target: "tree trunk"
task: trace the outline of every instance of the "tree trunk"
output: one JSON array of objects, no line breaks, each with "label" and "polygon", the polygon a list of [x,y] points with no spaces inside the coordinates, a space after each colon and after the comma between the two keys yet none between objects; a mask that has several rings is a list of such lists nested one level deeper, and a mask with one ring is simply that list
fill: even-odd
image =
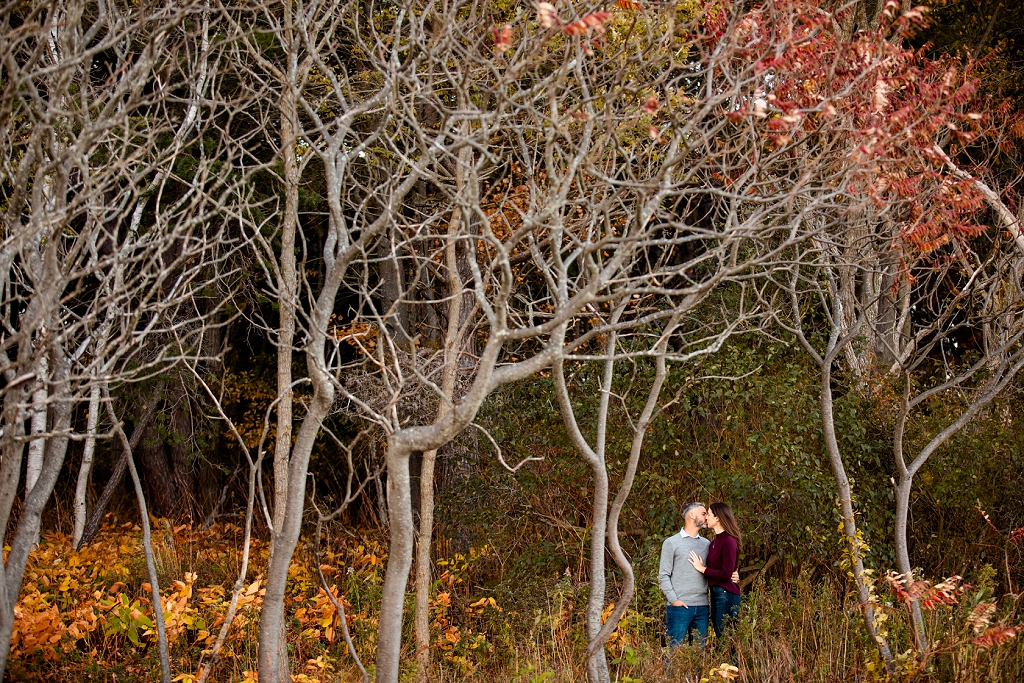
[{"label": "tree trunk", "polygon": [[[908,522],[910,501],[912,489],[912,477],[901,474],[895,493],[896,501],[895,530],[896,562],[898,570],[909,588],[913,583],[914,579],[908,548]],[[921,658],[926,657],[929,650],[929,645],[920,603],[916,596],[908,592],[909,598],[908,606],[910,611],[915,648]]]},{"label": "tree trunk", "polygon": [[431,661],[429,604],[431,584],[431,556],[432,532],[434,521],[434,475],[437,450],[433,449],[422,454],[419,482],[419,533],[416,544],[415,604],[414,627],[416,646],[416,680],[424,683],[429,680]]},{"label": "tree trunk", "polygon": [[592,466],[592,473],[594,488],[590,553],[590,591],[588,599],[587,620],[588,652],[587,664],[588,680],[592,683],[611,683],[606,653],[603,647],[593,648],[588,645],[595,643],[603,625],[601,619],[606,597],[606,570],[605,561],[607,521],[609,496],[609,485],[606,467],[602,458],[601,462]]},{"label": "tree trunk", "polygon": [[870,584],[865,572],[861,550],[863,543],[856,525],[852,500],[852,491],[842,458],[835,431],[831,382],[831,369],[832,355],[827,355],[822,363],[820,399],[824,438],[831,468],[839,493],[843,530],[846,537],[851,569],[857,592],[858,600],[868,635],[876,645],[887,672],[891,677],[895,672],[894,660],[886,639],[880,633],[876,624]]},{"label": "tree trunk", "polygon": [[[151,424],[146,431],[138,448],[134,449],[138,454],[141,468],[145,473],[149,497],[156,515],[160,517],[168,517],[175,511],[180,500],[174,474],[167,455],[167,447]],[[133,458],[126,450],[124,456],[127,461]],[[133,466],[133,462],[126,462],[129,469]]]},{"label": "tree trunk", "polygon": [[588,651],[592,653],[603,647],[629,606],[635,591],[635,577],[632,565],[622,549],[618,537],[618,521],[634,481],[646,433],[655,414],[667,374],[665,357],[671,332],[675,329],[682,311],[678,311],[667,323],[661,340],[656,348],[656,371],[645,404],[635,428],[626,470],[608,514],[607,533],[609,551],[623,575],[623,587],[617,603],[599,632],[589,639]]},{"label": "tree trunk", "polygon": [[118,421],[108,393],[105,397],[107,401],[107,410],[115,430],[121,440],[138,503],[143,534],[143,545],[147,568],[158,643],[158,654],[161,667],[162,683],[171,683],[168,646],[163,615],[162,603],[152,546],[149,516],[141,483],[132,456],[132,447]]},{"label": "tree trunk", "polygon": [[[127,468],[127,451],[124,451],[97,502],[85,526],[81,538],[75,547],[79,549],[90,543],[98,532],[107,506],[115,491],[120,486]],[[163,388],[162,381],[154,389],[150,396],[145,409],[146,411],[135,426],[129,442],[131,449],[137,448],[143,434],[147,429],[154,416]]]},{"label": "tree trunk", "polygon": [[[0,678],[5,670],[14,623],[14,608],[17,603],[29,554],[38,541],[43,511],[62,468],[68,445],[71,419],[71,402],[61,398],[57,391],[51,391],[50,396],[52,409],[54,436],[47,438],[43,462],[39,476],[22,509],[6,560],[3,565],[3,576],[0,582]],[[65,386],[70,365],[67,359],[61,358],[54,379],[53,387]],[[5,540],[0,536],[0,546]]]},{"label": "tree trunk", "polygon": [[77,482],[74,503],[74,513],[73,546],[78,548],[83,536],[86,521],[87,511],[86,499],[95,448],[100,398],[100,387],[98,383],[91,388],[88,410],[86,434],[86,440],[84,444],[83,455]]},{"label": "tree trunk", "polygon": [[[449,221],[448,232],[449,238],[445,245],[445,264],[447,273],[448,305],[447,325],[444,342],[444,365],[441,390],[435,423],[439,422],[449,415],[456,400],[455,392],[464,353],[471,342],[467,324],[473,311],[473,292],[466,290],[466,283],[472,281],[466,250],[460,249],[456,238],[465,219],[461,207],[456,206]],[[434,485],[437,448],[423,451],[419,471],[419,535],[416,548],[416,564],[414,630],[416,643],[417,681],[426,683],[431,666],[429,604],[431,581],[431,550],[434,519]],[[472,160],[471,148],[467,146],[460,150],[455,169],[456,196],[463,197],[467,186],[467,172]],[[471,201],[477,194],[476,176],[471,174]]]},{"label": "tree trunk", "polygon": [[[260,628],[259,673],[261,683],[290,683],[290,677],[281,678],[282,657],[287,658],[286,643],[283,639],[285,626],[284,597],[291,558],[300,535],[305,497],[305,486],[310,455],[323,422],[333,402],[334,391],[322,368],[311,368],[310,374],[320,373],[321,381],[314,383],[315,389],[292,450],[289,472],[290,483],[284,517],[284,523],[273,531],[271,555],[267,572],[267,582]],[[313,344],[310,355],[318,351]],[[311,355],[310,366],[316,362]],[[322,343],[318,350],[322,354]]]},{"label": "tree trunk", "polygon": [[[289,471],[292,448],[293,420],[292,365],[298,288],[296,254],[296,235],[298,228],[299,181],[300,175],[296,155],[296,139],[298,124],[296,120],[297,96],[294,84],[298,73],[288,68],[288,81],[282,84],[282,94],[279,106],[281,118],[281,154],[284,172],[283,178],[285,201],[284,213],[282,217],[277,300],[279,311],[277,350],[277,424],[273,465],[274,474],[273,533],[276,539],[284,526],[289,490]],[[290,681],[290,670],[287,652],[287,630],[285,620],[281,618],[278,639],[280,650],[275,659],[277,668],[275,678],[281,681]],[[291,9],[285,9],[285,36],[289,48],[294,48]],[[269,565],[273,564],[273,555],[278,543],[271,543]]]},{"label": "tree trunk", "polygon": [[176,511],[180,514],[190,516],[194,508],[198,511],[196,469],[189,447],[195,435],[188,394],[180,381],[175,388],[170,420],[172,434],[168,442],[170,461],[174,476],[174,482],[179,498],[176,504]]},{"label": "tree trunk", "polygon": [[[580,429],[565,379],[563,362],[557,361],[554,365],[553,374],[557,399],[566,429],[577,451],[590,467],[593,489],[590,537],[590,586],[586,617],[588,648],[586,660],[587,676],[590,683],[610,683],[610,674],[604,647],[595,646],[602,631],[601,617],[606,599],[606,573],[605,558],[609,495],[609,485],[605,458],[608,415],[614,370],[615,333],[609,333],[605,349],[606,360],[600,386],[599,403],[596,413],[596,434],[595,445],[592,449]],[[619,307],[612,317],[614,325],[623,309]]]},{"label": "tree trunk", "polygon": [[[588,651],[587,670],[590,683],[611,683],[606,653],[603,647],[591,647],[596,643],[603,626],[601,619],[606,600],[606,564],[605,559],[609,496],[609,484],[606,460],[607,426],[614,373],[614,360],[617,334],[609,333],[605,352],[609,360],[605,360],[601,387],[595,448],[591,456],[591,470],[594,489],[593,495],[590,556],[590,592],[588,597],[587,620]],[[617,321],[622,309],[620,308],[613,317],[613,321]],[[559,366],[559,378],[564,376]]]},{"label": "tree trunk", "polygon": [[409,469],[410,447],[393,436],[388,441],[387,458],[388,477],[387,484],[388,517],[390,534],[389,553],[378,630],[377,683],[396,683],[399,679],[399,670],[402,630],[402,617],[406,586],[412,561],[414,541],[413,522],[411,510],[411,489]]},{"label": "tree trunk", "polygon": [[[388,518],[390,533],[389,554],[380,607],[376,683],[398,683],[399,677],[404,599],[414,548],[414,530],[412,517],[409,464],[410,454],[415,450],[426,451],[439,448],[450,441],[472,422],[486,397],[499,383],[523,379],[535,366],[518,366],[517,373],[509,372],[496,379],[495,367],[503,344],[500,335],[493,335],[487,342],[479,358],[475,380],[460,401],[446,417],[431,424],[405,427],[389,435],[387,456],[388,478],[387,486]],[[539,355],[536,366],[552,360],[553,348],[560,348],[564,325],[556,329],[555,342],[549,342],[545,353]]]},{"label": "tree trunk", "polygon": [[[897,568],[908,587],[912,585],[914,580],[908,546],[908,520],[913,481],[913,477],[907,467],[903,449],[906,424],[910,409],[911,379],[908,373],[903,375],[904,385],[900,410],[896,417],[893,440],[895,457],[899,479],[895,492],[895,511],[894,540]],[[915,648],[922,662],[926,658],[929,647],[923,616],[919,602],[912,591],[908,591],[910,616]]]},{"label": "tree trunk", "polygon": [[404,271],[398,254],[393,250],[395,242],[394,235],[395,229],[392,225],[389,229],[390,239],[380,239],[377,246],[379,284],[381,296],[381,306],[380,315],[384,318],[389,335],[400,348],[408,350],[412,336],[409,324],[408,305],[406,298]]},{"label": "tree trunk", "polygon": [[34,437],[29,443],[26,467],[26,476],[25,495],[26,499],[39,478],[42,467],[44,450],[46,440],[42,435],[46,433],[47,421],[47,397],[48,361],[45,355],[41,353],[36,371],[37,381],[40,385],[32,395],[32,415],[30,423],[30,434]]}]

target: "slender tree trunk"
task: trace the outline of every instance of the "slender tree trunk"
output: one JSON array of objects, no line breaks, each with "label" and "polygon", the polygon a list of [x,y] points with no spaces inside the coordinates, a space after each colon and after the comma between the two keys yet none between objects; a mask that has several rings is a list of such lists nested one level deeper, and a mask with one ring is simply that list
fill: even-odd
[{"label": "slender tree trunk", "polygon": [[[912,489],[912,477],[901,475],[895,492],[896,502],[895,528],[896,548],[896,562],[898,571],[902,574],[907,586],[911,586],[914,580],[912,568],[907,545],[909,508]],[[929,650],[929,645],[923,616],[919,600],[914,595],[910,593],[908,606],[910,611],[915,644],[915,648],[921,658],[926,657]]]},{"label": "slender tree trunk", "polygon": [[[600,463],[592,465],[592,475],[594,487],[590,552],[590,593],[588,598],[587,619],[588,644],[596,642],[603,625],[601,619],[606,597],[606,568],[605,563],[607,520],[609,496],[609,485],[606,467],[602,458]],[[604,647],[594,648],[588,647],[587,670],[590,683],[609,683],[611,679]]]},{"label": "slender tree trunk", "polygon": [[[461,207],[456,207],[449,222],[449,239],[445,246],[445,260],[448,277],[449,308],[444,346],[444,364],[441,392],[435,423],[439,422],[448,415],[455,400],[455,390],[468,333],[467,324],[472,308],[472,292],[465,292],[466,279],[462,273],[465,254],[460,255],[455,236],[459,234],[463,218]],[[416,547],[416,559],[414,628],[416,644],[417,682],[426,683],[431,667],[429,603],[431,583],[431,560],[430,553],[434,520],[434,480],[437,449],[430,449],[422,453],[419,483],[419,535]],[[469,146],[460,150],[455,173],[457,196],[462,196],[466,185],[466,171],[472,159]]]},{"label": "slender tree trunk", "polygon": [[[71,415],[71,402],[66,400],[56,390],[50,393],[53,421],[54,435],[46,439],[46,448],[40,474],[22,509],[6,560],[3,564],[3,576],[0,582],[0,679],[5,671],[14,622],[14,608],[17,603],[29,554],[38,541],[43,511],[62,468],[69,440],[66,434],[70,431]],[[65,387],[71,363],[61,357],[52,387]],[[4,543],[4,538],[0,537],[0,543]]]},{"label": "slender tree trunk", "polygon": [[[273,520],[275,538],[284,526],[289,488],[289,469],[292,450],[293,419],[292,368],[295,327],[296,298],[298,290],[295,248],[298,225],[298,198],[300,174],[296,157],[297,111],[296,92],[294,86],[296,74],[289,68],[288,81],[282,84],[282,95],[279,105],[281,117],[281,151],[284,174],[285,207],[282,219],[277,298],[279,313],[277,348],[277,425],[273,465],[274,473],[274,497]],[[287,682],[291,676],[287,651],[287,623],[281,618],[279,639],[280,651],[275,659],[277,666],[276,679]],[[286,37],[290,48],[294,40],[291,22],[291,9],[285,9]],[[272,563],[277,543],[272,543],[268,564]]]},{"label": "slender tree trunk", "polygon": [[170,461],[174,478],[174,484],[179,496],[175,506],[177,513],[191,518],[194,509],[198,512],[197,499],[197,482],[196,469],[189,447],[194,437],[195,427],[192,418],[188,393],[180,380],[174,390],[174,398],[170,421],[173,433],[168,442]]},{"label": "slender tree trunk", "polygon": [[415,603],[414,626],[416,646],[416,680],[424,683],[429,680],[431,661],[429,604],[431,584],[431,557],[432,533],[434,521],[434,475],[437,450],[433,449],[423,453],[420,474],[420,489],[419,532],[416,542]]},{"label": "slender tree trunk", "polygon": [[609,333],[605,352],[609,359],[605,361],[599,405],[595,452],[591,454],[591,470],[594,489],[593,495],[590,558],[590,592],[588,597],[587,620],[588,651],[587,664],[588,678],[591,683],[611,683],[606,653],[603,647],[593,648],[588,645],[595,643],[602,629],[601,616],[605,606],[607,580],[605,559],[609,496],[609,484],[606,460],[607,425],[614,372],[614,360],[617,337],[616,333]]},{"label": "slender tree trunk", "polygon": [[635,576],[631,563],[621,547],[618,536],[618,521],[634,481],[646,433],[655,415],[667,374],[665,355],[669,336],[676,326],[679,318],[678,313],[669,320],[662,338],[657,347],[655,376],[649,391],[645,405],[637,422],[631,444],[629,460],[621,483],[609,510],[607,528],[608,550],[623,574],[623,587],[617,603],[599,632],[589,640],[588,652],[592,655],[597,649],[602,648],[628,608],[635,591]]},{"label": "slender tree trunk", "polygon": [[411,487],[409,464],[412,448],[392,435],[389,439],[386,458],[388,471],[387,486],[388,518],[390,535],[389,544],[389,554],[379,622],[377,667],[376,676],[377,683],[396,683],[399,679],[399,653],[401,649],[402,619],[406,585],[412,562],[414,539],[413,522],[411,508]]},{"label": "slender tree trunk", "polygon": [[268,564],[266,589],[260,627],[259,674],[261,683],[290,683],[290,677],[282,677],[282,659],[287,657],[286,644],[283,639],[285,625],[284,598],[290,562],[301,531],[302,516],[305,499],[305,486],[310,455],[320,429],[333,401],[334,393],[329,381],[316,386],[292,450],[289,473],[289,487],[283,524],[273,530],[271,557]]},{"label": "slender tree trunk", "polygon": [[34,437],[29,443],[26,467],[26,475],[25,496],[27,497],[39,478],[42,467],[44,450],[46,440],[42,435],[46,433],[47,421],[47,401],[48,361],[45,355],[41,353],[36,371],[37,379],[39,386],[32,396],[32,415],[30,423],[30,434]]},{"label": "slender tree trunk", "polygon": [[[919,395],[911,401],[911,380],[908,374],[904,374],[904,387],[903,400],[894,431],[894,453],[899,474],[899,478],[895,493],[896,501],[896,516],[894,528],[894,543],[896,551],[897,568],[908,583],[913,581],[912,565],[909,554],[908,527],[911,498],[914,476],[927,461],[932,453],[972,420],[979,411],[993,400],[1024,366],[1024,362],[1018,352],[1012,359],[1004,357],[992,372],[985,387],[973,396],[969,404],[956,419],[932,437],[908,464],[904,452],[904,441],[906,422],[910,411],[915,403],[932,397],[930,391]],[[917,652],[922,663],[930,656],[930,646],[919,601],[911,594],[909,607],[911,614]]]},{"label": "slender tree trunk", "polygon": [[377,244],[378,269],[381,297],[381,314],[384,318],[389,335],[400,348],[410,351],[411,329],[409,322],[409,305],[406,300],[405,279],[402,264],[394,250],[396,228],[392,226],[387,230],[392,239],[381,239]]},{"label": "slender tree trunk", "polygon": [[[906,423],[910,408],[911,379],[908,374],[904,374],[904,388],[900,410],[896,419],[893,441],[899,479],[895,492],[895,515],[894,536],[897,568],[908,587],[914,580],[908,546],[908,520],[913,478],[906,465],[903,449]],[[912,592],[908,590],[909,600],[909,608],[915,648],[919,657],[923,661],[929,650],[927,634],[919,601]]]},{"label": "slender tree trunk", "polygon": [[86,437],[84,445],[82,461],[77,482],[74,503],[74,517],[73,546],[78,548],[82,538],[86,521],[87,512],[86,497],[95,448],[100,398],[100,384],[95,384],[91,389],[87,420]]},{"label": "slender tree trunk", "polygon": [[292,118],[295,114],[294,94],[286,87],[281,104],[281,121],[282,151],[285,181],[285,207],[282,219],[280,267],[278,286],[279,321],[277,345],[277,391],[280,398],[277,409],[277,429],[274,456],[274,511],[273,516],[275,527],[283,524],[288,492],[288,476],[292,429],[292,370],[297,282],[295,248],[298,201],[298,170],[295,158],[295,136]]},{"label": "slender tree trunk", "polygon": [[162,683],[171,683],[168,646],[163,615],[162,603],[151,540],[151,532],[148,511],[141,483],[132,456],[132,447],[117,418],[108,394],[106,394],[107,409],[112,423],[123,445],[139,508],[143,535],[143,544],[150,586],[152,603],[157,633],[158,646]]},{"label": "slender tree trunk", "polygon": [[[610,676],[604,647],[595,647],[603,627],[601,619],[606,597],[606,571],[605,560],[609,494],[609,485],[606,462],[606,444],[610,397],[614,375],[614,358],[617,339],[615,333],[609,333],[605,348],[606,359],[601,381],[599,403],[596,413],[596,433],[595,446],[591,448],[579,427],[564,375],[564,367],[561,361],[555,362],[553,373],[557,398],[567,432],[577,450],[590,467],[594,487],[591,519],[589,592],[586,619],[588,646],[586,662],[588,680],[592,683],[609,683]],[[613,315],[612,321],[616,323],[623,310],[620,306]]]},{"label": "slender tree trunk", "polygon": [[[457,406],[444,418],[432,424],[405,427],[389,435],[387,456],[388,482],[389,555],[380,608],[376,679],[377,683],[398,683],[399,677],[404,599],[412,561],[415,540],[411,506],[411,490],[409,466],[410,454],[415,450],[425,451],[439,448],[450,441],[472,422],[487,395],[493,390],[495,368],[503,342],[500,335],[496,334],[488,339],[478,361],[476,378]],[[547,352],[539,356],[538,364],[553,360],[552,348],[561,348],[561,337],[557,337],[557,345],[549,343]],[[523,376],[505,375],[511,381]],[[564,335],[564,326],[557,329],[557,334]]]},{"label": "slender tree trunk", "polygon": [[[118,487],[120,486],[127,468],[128,451],[124,451],[97,502],[85,526],[81,537],[76,547],[80,549],[92,541],[99,530],[106,508]],[[136,449],[143,435],[153,418],[163,390],[163,385],[161,381],[154,389],[146,405],[146,411],[135,426],[129,442],[131,449]]]},{"label": "slender tree trunk", "polygon": [[889,676],[895,673],[894,659],[886,639],[880,634],[876,623],[869,581],[865,573],[861,549],[863,542],[856,526],[850,482],[846,473],[835,430],[831,381],[831,369],[832,355],[827,355],[822,365],[820,399],[825,443],[834,479],[838,488],[843,529],[847,542],[852,573],[857,591],[858,600],[868,635],[875,643]]}]

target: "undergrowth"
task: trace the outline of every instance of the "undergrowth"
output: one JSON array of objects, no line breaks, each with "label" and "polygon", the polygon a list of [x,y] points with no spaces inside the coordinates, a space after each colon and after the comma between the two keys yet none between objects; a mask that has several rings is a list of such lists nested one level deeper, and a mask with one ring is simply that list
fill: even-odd
[{"label": "undergrowth", "polygon": [[[138,526],[108,524],[91,545],[76,553],[65,535],[47,532],[31,557],[18,605],[7,681],[146,681],[159,679],[151,606]],[[855,601],[837,583],[802,572],[795,581],[760,583],[744,596],[741,618],[732,638],[722,643],[712,637],[706,649],[683,647],[668,653],[662,647],[664,618],[657,606],[628,611],[606,647],[613,677],[618,683],[719,680],[765,683],[785,682],[880,681],[886,677],[872,645],[866,638]],[[517,683],[584,680],[586,581],[569,571],[549,581],[540,595],[486,590],[478,574],[491,553],[487,546],[437,560],[431,605],[435,655],[430,681],[510,681]],[[923,666],[912,654],[905,607],[898,589],[877,585],[880,619],[898,657],[899,679],[967,682],[1024,680],[1024,646],[1016,636],[1022,616],[1018,596],[995,597],[992,570],[983,568],[971,586],[954,579],[933,586],[922,581],[917,588],[936,598],[926,604],[933,652]],[[154,544],[175,682],[192,683],[222,624],[240,563],[241,529],[229,524],[202,530],[155,520]],[[294,681],[326,683],[360,680],[339,629],[339,616],[320,583],[309,544],[302,545],[291,568],[286,607],[290,619],[289,646]],[[344,600],[347,623],[362,660],[372,672],[379,600],[386,561],[383,540],[375,533],[338,535],[320,551],[321,567],[335,595]],[[210,681],[253,681],[267,544],[253,540],[253,560],[229,635]]]}]

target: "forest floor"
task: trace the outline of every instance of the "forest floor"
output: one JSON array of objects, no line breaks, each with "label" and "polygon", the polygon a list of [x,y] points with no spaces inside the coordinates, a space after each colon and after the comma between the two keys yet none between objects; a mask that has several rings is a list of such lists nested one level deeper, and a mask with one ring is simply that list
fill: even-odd
[{"label": "forest floor", "polygon": [[[30,558],[18,606],[6,681],[59,683],[78,681],[122,683],[160,679],[147,573],[138,525],[110,523],[89,546],[75,552],[66,534],[47,532]],[[815,682],[884,680],[884,672],[859,620],[859,610],[836,585],[801,574],[794,583],[765,582],[746,595],[734,638],[705,648],[683,647],[669,654],[661,646],[661,615],[629,610],[606,647],[613,680],[622,683],[714,680]],[[485,548],[437,559],[431,611],[435,655],[431,681],[512,681],[518,683],[583,681],[585,583],[567,574],[553,581],[540,599],[511,601],[508,591],[485,590],[478,568],[488,552]],[[361,680],[342,636],[338,614],[321,581],[321,571],[333,594],[345,602],[347,624],[363,662],[372,670],[379,600],[386,558],[385,546],[379,532],[337,534],[320,549],[320,571],[308,540],[299,548],[292,566],[285,606],[291,619],[289,646],[295,683],[336,683]],[[154,519],[154,548],[175,682],[193,683],[220,631],[241,564],[242,529],[225,523],[204,530]],[[886,595],[877,602],[886,633],[898,656],[899,678],[959,682],[1024,680],[1024,647],[1017,637],[1022,611],[1016,596],[994,598],[983,576],[978,586],[957,585],[950,600],[927,611],[935,651],[922,669],[908,648],[904,609]],[[254,538],[250,565],[239,598],[237,611],[209,680],[233,683],[255,681],[256,647],[268,544]]]}]

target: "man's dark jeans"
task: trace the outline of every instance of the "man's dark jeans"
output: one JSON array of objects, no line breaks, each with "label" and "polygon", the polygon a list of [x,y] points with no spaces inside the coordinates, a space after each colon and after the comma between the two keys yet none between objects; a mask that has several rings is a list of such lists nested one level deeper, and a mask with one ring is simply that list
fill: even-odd
[{"label": "man's dark jeans", "polygon": [[693,641],[693,632],[697,631],[701,648],[705,645],[707,637],[709,618],[709,606],[674,606],[670,604],[667,606],[666,621],[666,626],[669,648],[680,646],[685,638],[690,645]]},{"label": "man's dark jeans", "polygon": [[729,628],[738,617],[741,601],[741,596],[730,592],[719,586],[711,586],[710,612],[711,620],[716,636],[721,638],[725,628]]}]

